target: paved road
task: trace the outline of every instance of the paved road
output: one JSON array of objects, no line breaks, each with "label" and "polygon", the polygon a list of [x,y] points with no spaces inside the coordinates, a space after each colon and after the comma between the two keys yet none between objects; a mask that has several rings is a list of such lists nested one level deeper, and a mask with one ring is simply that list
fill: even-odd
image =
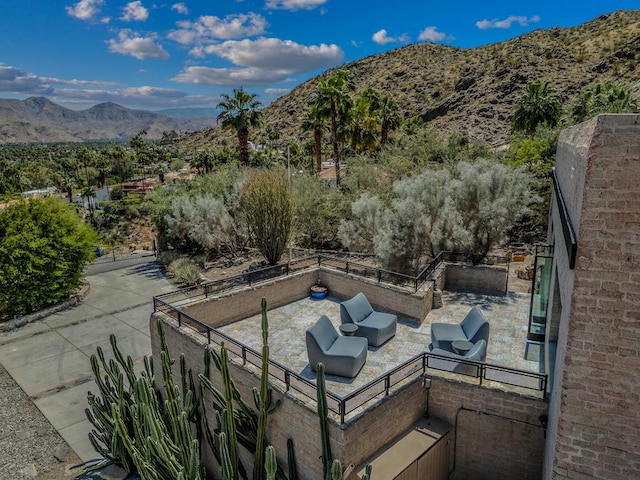
[{"label": "paved road", "polygon": [[97,387],[93,381],[89,358],[100,345],[106,354],[110,353],[109,335],[113,333],[123,354],[129,355],[140,365],[144,356],[151,353],[149,330],[149,319],[153,308],[152,296],[176,289],[166,279],[151,258],[147,258],[137,265],[119,264],[122,268],[117,270],[93,269],[87,278],[91,289],[84,301],[79,305],[57,313],[18,329],[0,334],[0,362],[84,462],[98,457],[86,437],[91,427],[85,415],[88,390],[97,393]]}]

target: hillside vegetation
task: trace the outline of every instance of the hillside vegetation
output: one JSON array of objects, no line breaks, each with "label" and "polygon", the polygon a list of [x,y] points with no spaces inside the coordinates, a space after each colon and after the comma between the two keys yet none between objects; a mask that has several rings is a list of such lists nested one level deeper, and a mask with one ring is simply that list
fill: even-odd
[{"label": "hillside vegetation", "polygon": [[[471,138],[486,141],[497,147],[507,143],[514,106],[522,88],[529,82],[538,79],[549,82],[561,96],[565,107],[569,107],[583,87],[605,79],[619,79],[633,85],[640,80],[640,71],[637,67],[640,44],[640,10],[616,12],[601,16],[578,27],[538,30],[504,42],[468,49],[428,43],[414,44],[350,63],[343,66],[351,75],[359,92],[369,86],[397,100],[405,119],[420,117],[429,125],[446,134],[467,131]],[[266,128],[279,132],[281,144],[286,144],[288,138],[305,139],[310,137],[300,129],[301,121],[312,100],[312,94],[322,80],[336,70],[330,70],[302,84],[264,109],[265,121],[262,129],[252,132],[252,141],[266,144]],[[217,127],[183,136],[183,147],[233,144],[234,134]]]}]

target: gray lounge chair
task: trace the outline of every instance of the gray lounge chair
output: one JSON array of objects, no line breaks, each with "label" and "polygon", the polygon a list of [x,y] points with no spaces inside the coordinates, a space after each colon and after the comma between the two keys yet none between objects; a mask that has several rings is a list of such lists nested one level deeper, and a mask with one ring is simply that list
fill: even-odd
[{"label": "gray lounge chair", "polygon": [[397,323],[397,316],[392,314],[374,311],[364,293],[359,293],[351,299],[343,302],[340,305],[341,323],[354,323],[358,328],[356,335],[367,339],[369,345],[377,347],[384,343],[395,335]]},{"label": "gray lounge chair", "polygon": [[429,350],[430,353],[447,357],[447,359],[434,357],[428,358],[428,367],[474,376],[478,376],[478,366],[471,364],[460,363],[459,360],[466,360],[480,362],[484,362],[486,357],[487,344],[485,340],[481,339],[464,355],[459,355],[444,349],[436,348]]},{"label": "gray lounge chair", "polygon": [[476,306],[471,309],[460,324],[438,323],[431,324],[431,340],[433,349],[441,349],[453,353],[451,342],[458,340],[465,340],[475,344],[480,340],[485,340],[488,344],[490,329],[490,324],[485,318],[480,309]]},{"label": "gray lounge chair", "polygon": [[358,374],[366,361],[367,349],[367,342],[364,338],[352,336],[340,336],[327,316],[322,315],[315,324],[306,331],[306,344],[309,363],[314,372],[318,363],[323,363],[325,367],[325,372],[329,374],[352,378]]}]

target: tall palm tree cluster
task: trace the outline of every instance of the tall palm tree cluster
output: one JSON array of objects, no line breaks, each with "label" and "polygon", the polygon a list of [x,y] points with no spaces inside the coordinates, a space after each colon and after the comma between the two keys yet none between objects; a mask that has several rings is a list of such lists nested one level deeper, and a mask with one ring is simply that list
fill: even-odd
[{"label": "tall palm tree cluster", "polygon": [[391,97],[382,95],[371,87],[367,87],[359,96],[355,94],[355,86],[347,71],[341,68],[322,80],[314,93],[313,102],[307,111],[301,127],[306,131],[312,131],[314,135],[316,166],[317,171],[321,166],[323,132],[328,128],[330,136],[336,173],[336,182],[340,182],[340,165],[347,153],[355,155],[363,151],[373,152],[388,141],[389,132],[399,126],[403,119],[398,105]]},{"label": "tall palm tree cluster", "polygon": [[[364,151],[373,152],[387,143],[391,131],[399,127],[403,119],[398,105],[391,97],[382,95],[370,86],[356,96],[354,83],[346,70],[340,69],[321,80],[313,95],[312,102],[301,123],[302,131],[313,132],[314,146],[315,170],[321,169],[323,139],[325,132],[329,132],[338,183],[340,180],[339,171],[341,163],[347,154],[354,155]],[[262,125],[261,103],[256,98],[256,94],[250,94],[240,88],[234,89],[232,95],[222,94],[223,101],[218,104],[219,114],[217,118],[223,128],[229,128],[237,132],[241,163],[249,166],[249,130]],[[276,133],[271,131],[270,139]]]}]

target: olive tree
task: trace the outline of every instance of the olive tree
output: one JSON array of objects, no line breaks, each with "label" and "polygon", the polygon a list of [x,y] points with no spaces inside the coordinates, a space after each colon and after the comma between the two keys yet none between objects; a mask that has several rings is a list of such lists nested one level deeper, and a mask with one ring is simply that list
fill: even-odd
[{"label": "olive tree", "polygon": [[182,194],[172,200],[170,212],[165,217],[169,237],[203,250],[209,255],[217,256],[223,254],[234,256],[243,248],[247,238],[246,229],[242,220],[233,217],[223,197],[215,197],[209,194],[197,195],[192,198],[187,194]]}]

